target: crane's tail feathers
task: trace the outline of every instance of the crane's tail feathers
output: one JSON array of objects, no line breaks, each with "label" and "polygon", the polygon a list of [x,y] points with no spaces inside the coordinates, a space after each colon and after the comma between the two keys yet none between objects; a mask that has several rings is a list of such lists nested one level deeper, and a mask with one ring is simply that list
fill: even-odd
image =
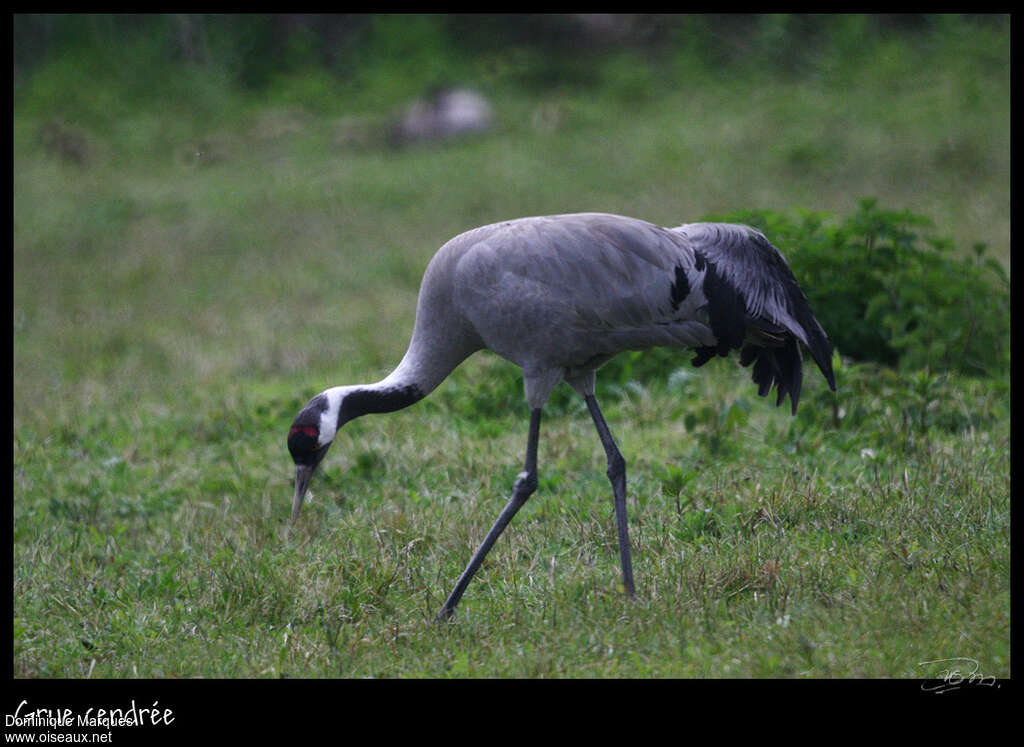
[{"label": "crane's tail feathers", "polygon": [[804,343],[832,391],[837,390],[831,361],[832,347],[820,325],[808,309],[801,321],[801,330],[788,330],[783,344],[776,346],[764,345],[762,340],[769,341],[781,331],[777,328],[765,330],[760,328],[755,336],[749,334],[755,325],[748,326],[748,343],[741,349],[740,362],[744,367],[753,363],[752,380],[759,386],[759,396],[766,396],[774,385],[778,390],[777,406],[783,402],[785,395],[789,395],[794,416],[797,410],[802,384],[802,357],[798,340]]},{"label": "crane's tail feathers", "polygon": [[836,387],[832,363],[832,355],[833,349],[820,325],[815,324],[815,328],[810,335],[808,348],[813,359],[825,377],[831,391],[836,391]]},{"label": "crane's tail feathers", "polygon": [[802,386],[802,360],[796,339],[791,337],[781,347],[761,347],[750,343],[741,349],[740,364],[746,367],[753,363],[752,379],[758,386],[758,394],[763,397],[768,395],[774,386],[778,394],[776,405],[780,406],[788,393],[792,406],[792,414],[796,413]]},{"label": "crane's tail feathers", "polygon": [[697,269],[705,271],[702,289],[708,302],[706,309],[716,345],[697,348],[693,364],[699,366],[715,355],[726,356],[732,350],[739,349],[743,366],[753,365],[753,379],[763,397],[774,387],[778,388],[779,404],[788,393],[796,413],[802,380],[801,344],[807,348],[833,391],[836,387],[831,362],[832,347],[784,258],[763,234],[747,226],[716,223],[696,223],[676,228],[692,243]]},{"label": "crane's tail feathers", "polygon": [[[794,280],[788,289],[787,308],[789,318],[782,322],[786,336],[792,343],[798,360],[800,354],[795,340],[799,340],[807,349],[823,375],[832,391],[836,390],[835,380],[832,365],[832,346],[824,330],[813,314],[805,296]],[[794,413],[796,408],[796,403],[794,399]],[[799,367],[796,373],[799,377]]]},{"label": "crane's tail feathers", "polygon": [[[808,314],[809,319],[798,338],[795,332],[761,320],[748,320],[747,337],[740,351],[739,363],[745,367],[752,365],[752,381],[758,385],[758,394],[763,397],[768,395],[774,387],[777,391],[777,406],[781,405],[788,394],[794,415],[797,411],[802,385],[802,357],[799,344],[804,341],[812,357],[824,376],[831,390],[836,391],[834,375],[831,363],[832,348],[824,332],[814,318]],[[691,361],[693,365],[699,367],[716,355],[726,355],[729,350],[709,346],[695,349],[696,355]]]},{"label": "crane's tail feathers", "polygon": [[812,314],[805,300],[799,320],[804,334],[799,336],[806,347],[825,378],[831,391],[836,391],[836,387],[832,363],[832,356],[833,348],[820,324]]}]

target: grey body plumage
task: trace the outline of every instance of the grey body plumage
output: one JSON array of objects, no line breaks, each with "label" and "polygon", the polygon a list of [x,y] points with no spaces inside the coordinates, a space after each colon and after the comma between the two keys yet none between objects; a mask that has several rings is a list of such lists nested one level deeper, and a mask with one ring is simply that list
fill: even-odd
[{"label": "grey body plumage", "polygon": [[776,387],[779,405],[788,394],[795,413],[802,385],[801,345],[806,347],[834,391],[830,345],[782,255],[756,229],[732,224],[698,223],[665,228],[634,218],[598,213],[521,218],[480,227],[454,237],[438,250],[423,275],[411,344],[395,372],[377,384],[329,388],[312,400],[294,421],[288,443],[297,467],[293,521],[297,516],[310,477],[340,426],[365,413],[397,410],[429,394],[460,362],[479,349],[488,349],[521,367],[531,416],[525,468],[513,489],[514,494],[439,614],[448,618],[492,543],[536,487],[536,449],[541,409],[555,386],[563,379],[585,398],[606,452],[615,499],[624,587],[632,596],[633,582],[625,515],[625,464],[594,399],[595,369],[622,351],[664,346],[694,349],[696,366],[738,348],[742,365],[753,365],[753,378],[762,396]]}]

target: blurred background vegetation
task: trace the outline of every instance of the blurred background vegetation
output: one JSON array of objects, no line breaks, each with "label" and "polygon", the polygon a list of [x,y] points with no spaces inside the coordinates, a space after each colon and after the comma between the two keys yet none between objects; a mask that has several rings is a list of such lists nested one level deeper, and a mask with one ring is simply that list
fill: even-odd
[{"label": "blurred background vegetation", "polygon": [[[841,352],[859,359],[980,373],[1008,365],[1009,171],[1009,21],[1007,16],[975,15],[220,15],[16,15],[14,19],[15,289],[16,417],[57,392],[90,399],[110,392],[183,386],[190,381],[332,375],[386,370],[403,351],[421,271],[440,243],[471,226],[522,215],[596,210],[629,214],[668,226],[709,217],[743,220],[765,229],[789,258]],[[450,87],[467,87],[486,97],[494,111],[493,128],[474,137],[402,147],[390,137],[398,114],[413,100]],[[627,361],[614,371],[622,381],[644,372]],[[663,373],[669,357],[652,356],[645,364]],[[396,333],[379,335],[380,319]]]}]

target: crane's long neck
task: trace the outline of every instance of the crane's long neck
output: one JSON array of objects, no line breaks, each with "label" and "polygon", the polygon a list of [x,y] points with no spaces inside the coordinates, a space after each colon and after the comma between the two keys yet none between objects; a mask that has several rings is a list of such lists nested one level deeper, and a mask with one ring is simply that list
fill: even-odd
[{"label": "crane's long neck", "polygon": [[430,366],[415,356],[410,355],[413,349],[411,348],[393,372],[380,381],[372,384],[338,387],[344,395],[341,402],[340,412],[342,423],[365,414],[390,412],[402,409],[411,405],[423,398],[439,385],[455,366],[442,371],[435,366]]},{"label": "crane's long neck", "polygon": [[405,355],[394,371],[381,381],[371,384],[335,387],[324,392],[328,398],[329,408],[337,413],[337,427],[364,414],[392,412],[410,406],[430,393],[467,357],[480,347],[462,339],[440,338],[423,334],[421,329],[417,329]]},{"label": "crane's long neck", "polygon": [[453,269],[452,262],[458,259],[458,255],[442,248],[431,261],[424,275],[418,300],[416,318],[412,338],[403,359],[391,374],[375,384],[339,387],[327,391],[330,407],[337,407],[337,427],[363,414],[390,412],[405,408],[428,395],[467,357],[485,345],[473,328],[454,307],[450,280]]}]

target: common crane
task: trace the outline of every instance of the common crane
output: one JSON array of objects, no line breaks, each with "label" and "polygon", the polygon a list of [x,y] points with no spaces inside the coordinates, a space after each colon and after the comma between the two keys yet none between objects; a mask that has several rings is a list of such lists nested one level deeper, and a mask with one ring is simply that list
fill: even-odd
[{"label": "common crane", "polygon": [[802,361],[799,343],[806,347],[834,392],[830,344],[784,258],[762,233],[743,225],[698,222],[667,229],[638,219],[598,212],[516,219],[479,227],[452,238],[435,253],[423,276],[412,337],[404,357],[392,373],[375,384],[332,387],[313,397],[294,419],[286,442],[297,467],[291,521],[296,521],[311,478],[341,427],[358,416],[400,410],[427,396],[470,354],[487,348],[522,368],[530,418],[524,466],[513,486],[512,495],[441,608],[437,619],[451,618],[467,586],[494,543],[538,486],[537,453],[542,409],[554,387],[563,379],[584,398],[607,457],[607,473],[613,492],[624,591],[631,597],[635,594],[627,526],[625,462],[594,396],[596,369],[622,351],[664,346],[695,349],[694,366],[739,348],[741,365],[753,365],[752,378],[762,397],[777,388],[779,406],[788,394],[795,415],[802,385]]}]

